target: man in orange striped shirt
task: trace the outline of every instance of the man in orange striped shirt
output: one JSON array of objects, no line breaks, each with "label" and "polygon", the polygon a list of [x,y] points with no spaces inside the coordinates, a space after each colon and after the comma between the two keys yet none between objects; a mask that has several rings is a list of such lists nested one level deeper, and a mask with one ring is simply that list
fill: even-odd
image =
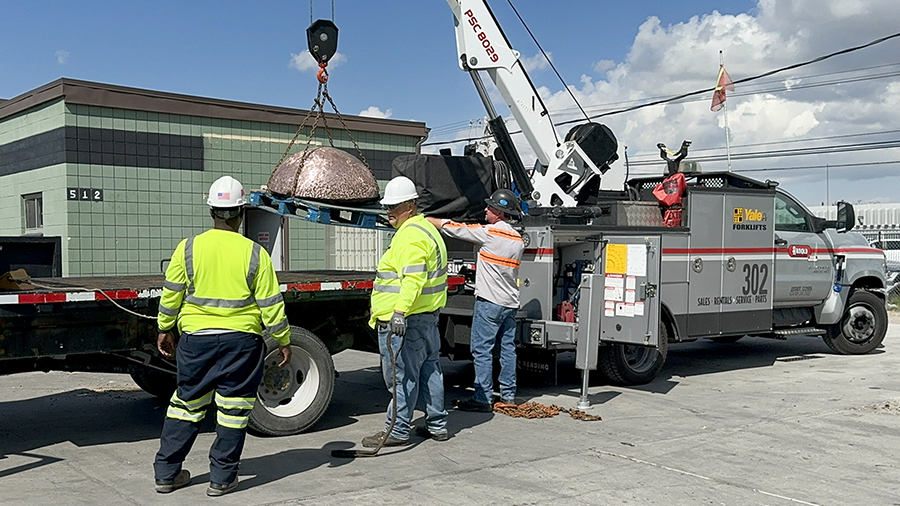
[{"label": "man in orange striped shirt", "polygon": [[475,243],[479,246],[476,265],[475,303],[472,323],[470,349],[474,358],[475,372],[474,397],[456,403],[458,409],[466,411],[492,412],[493,389],[492,366],[494,345],[499,344],[501,371],[499,375],[500,391],[500,402],[509,405],[515,405],[516,385],[516,353],[515,336],[516,328],[515,315],[519,305],[518,271],[524,248],[522,237],[507,221],[510,216],[521,214],[518,197],[508,189],[496,190],[487,200],[486,217],[489,225],[471,225],[433,218],[426,218],[447,236]]}]

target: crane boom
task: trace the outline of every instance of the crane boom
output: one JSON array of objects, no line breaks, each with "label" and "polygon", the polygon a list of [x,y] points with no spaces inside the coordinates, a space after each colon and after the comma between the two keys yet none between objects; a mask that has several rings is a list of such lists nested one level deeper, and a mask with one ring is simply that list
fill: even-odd
[{"label": "crane boom", "polygon": [[[446,0],[454,13],[459,67],[470,73],[488,113],[493,133],[507,161],[511,166],[514,178],[526,199],[533,200],[540,206],[575,206],[580,192],[591,179],[602,175],[616,158],[617,143],[609,128],[596,124],[586,129],[584,124],[571,130],[564,140],[560,139],[553,125],[549,112],[535,88],[519,58],[520,54],[512,48],[485,0]],[[525,174],[524,167],[502,124],[503,120],[495,111],[491,100],[481,83],[479,71],[485,71],[496,86],[516,120],[537,158],[535,169],[530,176]]]}]

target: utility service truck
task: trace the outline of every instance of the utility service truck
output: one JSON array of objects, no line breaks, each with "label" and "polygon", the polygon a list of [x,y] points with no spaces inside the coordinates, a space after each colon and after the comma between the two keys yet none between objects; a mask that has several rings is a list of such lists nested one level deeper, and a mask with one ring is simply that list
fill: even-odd
[{"label": "utility service truck", "polygon": [[[425,155],[394,161],[395,174],[410,175],[424,197],[450,192],[449,201],[483,209],[483,200],[451,188],[475,189],[485,196],[498,187],[514,187],[529,209],[517,224],[527,246],[520,270],[521,307],[517,318],[521,368],[554,371],[557,353],[574,350],[576,366],[583,370],[582,407],[587,406],[588,371],[598,368],[612,383],[629,385],[651,382],[663,367],[669,345],[705,338],[730,343],[749,335],[785,339],[792,335],[819,335],[836,354],[866,354],[880,345],[886,332],[884,254],[853,232],[853,206],[840,202],[836,221],[820,219],[772,181],[757,181],[732,172],[684,172],[677,218],[663,220],[664,209],[653,192],[673,175],[636,178],[614,185],[604,177],[617,157],[618,143],[609,128],[589,121],[560,136],[522,64],[484,0],[447,0],[454,14],[459,67],[470,75],[488,113],[490,130],[498,146],[493,157]],[[163,276],[127,276],[112,278],[39,278],[33,290],[0,293],[0,374],[50,369],[127,372],[148,392],[165,396],[174,388],[174,365],[157,353],[155,315]],[[292,329],[293,361],[284,370],[275,366],[275,346],[271,340],[264,379],[250,422],[252,429],[270,435],[293,434],[307,429],[326,411],[335,383],[331,354],[350,348],[377,351],[376,343],[366,324],[373,272],[278,272]],[[286,217],[368,228],[386,228],[376,208],[344,208],[280,198],[259,190],[251,193],[252,208],[244,225],[247,237],[272,237],[266,245],[277,267]],[[445,355],[467,358],[474,295],[471,290],[472,251],[452,245],[448,304],[439,318]],[[482,73],[490,77],[515,118],[537,159],[527,171],[483,82]],[[426,213],[454,207],[426,198],[419,202]]]}]

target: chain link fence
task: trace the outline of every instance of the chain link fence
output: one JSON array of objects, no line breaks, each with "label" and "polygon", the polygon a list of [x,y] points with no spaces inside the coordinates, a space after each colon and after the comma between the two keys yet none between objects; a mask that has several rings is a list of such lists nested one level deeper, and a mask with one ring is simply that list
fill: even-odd
[{"label": "chain link fence", "polygon": [[887,269],[886,275],[888,283],[887,291],[889,308],[896,309],[900,306],[900,229],[882,229],[878,230],[856,230],[867,239],[870,245],[882,249],[885,253]]}]

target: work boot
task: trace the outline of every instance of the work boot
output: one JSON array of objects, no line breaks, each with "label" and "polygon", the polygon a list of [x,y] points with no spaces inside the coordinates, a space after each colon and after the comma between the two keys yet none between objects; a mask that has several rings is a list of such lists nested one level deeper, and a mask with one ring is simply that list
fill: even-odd
[{"label": "work boot", "polygon": [[215,497],[224,495],[234,490],[238,487],[238,476],[235,476],[234,480],[228,484],[221,484],[210,482],[207,491],[207,495]]},{"label": "work boot", "polygon": [[383,446],[386,447],[403,446],[409,444],[409,440],[396,438],[390,435],[387,435],[385,431],[381,431],[371,436],[368,436],[362,439],[362,446],[369,448],[373,448],[378,446],[384,440]]},{"label": "work boot", "polygon": [[516,407],[517,405],[514,398],[505,399],[501,398],[498,402],[499,402],[499,404],[505,407]]},{"label": "work boot", "polygon": [[456,400],[454,401],[456,408],[463,411],[476,412],[480,412],[489,413],[493,411],[491,404],[478,402],[473,399],[466,399],[464,400]]},{"label": "work boot", "polygon": [[157,493],[170,493],[189,484],[191,480],[190,472],[186,470],[181,470],[173,480],[155,480],[155,489]]},{"label": "work boot", "polygon": [[428,439],[432,439],[439,442],[447,441],[450,437],[448,431],[442,432],[432,432],[425,426],[415,426],[415,433],[419,436]]}]

